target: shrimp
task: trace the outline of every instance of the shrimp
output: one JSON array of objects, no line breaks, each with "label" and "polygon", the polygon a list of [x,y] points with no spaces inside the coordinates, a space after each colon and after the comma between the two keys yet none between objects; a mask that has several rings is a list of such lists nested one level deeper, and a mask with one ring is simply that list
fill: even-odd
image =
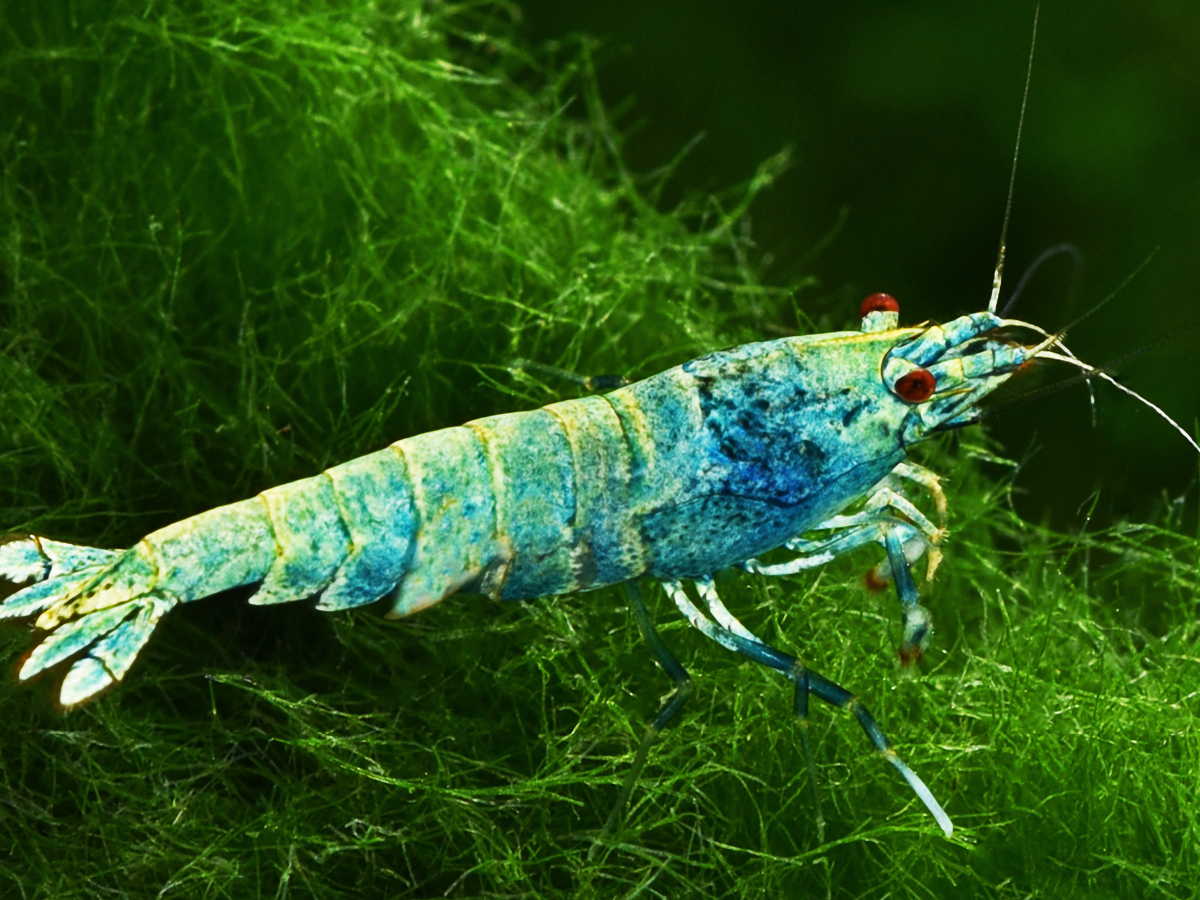
[{"label": "shrimp", "polygon": [[[387,596],[393,617],[413,614],[463,590],[511,601],[581,591],[648,578],[663,583],[685,617],[710,639],[784,673],[797,684],[797,711],[804,717],[809,693],[854,712],[874,744],[906,778],[949,836],[952,823],[922,782],[896,757],[873,718],[852,695],[756,637],[726,610],[713,588],[712,574],[733,565],[767,576],[798,573],[872,542],[884,547],[903,608],[902,657],[918,656],[930,634],[930,614],[920,605],[910,567],[922,557],[935,569],[943,531],[904,496],[900,480],[924,485],[945,512],[936,475],[906,460],[914,443],[977,421],[979,402],[1033,358],[1065,361],[1100,379],[1108,376],[1073,357],[1059,338],[1027,323],[980,311],[940,325],[897,326],[898,304],[880,293],[863,301],[862,331],[781,338],[715,352],[604,394],[487,418],[409,438],[321,473],[166,526],[123,551],[78,546],[21,534],[0,545],[0,575],[16,582],[32,581],[0,604],[0,618],[34,617],[39,641],[18,671],[22,681],[66,662],[58,700],[69,709],[121,681],[154,630],[173,606],[258,582],[251,604],[285,603],[316,596],[319,610],[349,609]],[[674,672],[644,610],[634,607],[658,657]],[[767,566],[757,557],[784,545],[797,554],[787,562]],[[712,617],[697,609],[681,585],[695,583]],[[1039,336],[1031,345],[1009,339],[1016,330]]]}]

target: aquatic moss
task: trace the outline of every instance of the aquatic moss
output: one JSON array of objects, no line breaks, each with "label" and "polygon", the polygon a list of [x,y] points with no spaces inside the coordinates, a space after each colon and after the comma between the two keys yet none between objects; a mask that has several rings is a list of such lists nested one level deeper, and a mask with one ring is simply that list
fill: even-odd
[{"label": "aquatic moss", "polygon": [[[788,581],[725,575],[720,588],[749,625],[860,694],[960,827],[950,843],[848,719],[814,706],[814,746],[825,797],[828,844],[819,844],[786,683],[707,644],[651,594],[665,637],[699,682],[683,720],[655,748],[622,830],[602,852],[588,856],[666,681],[642,646],[617,590],[505,606],[459,597],[410,620],[388,623],[373,609],[327,616],[302,604],[258,609],[231,595],[175,611],[120,690],[67,716],[49,706],[47,685],[1,684],[4,896],[314,897],[946,895],[1193,896],[1196,860],[1196,544],[1171,521],[1065,538],[1022,523],[1007,508],[1007,471],[980,438],[934,452],[949,474],[955,533],[942,574],[928,592],[939,629],[920,678],[896,670],[896,605],[855,588],[865,557]],[[645,178],[623,168],[619,124],[600,105],[587,41],[535,53],[522,44],[514,7],[499,3],[110,2],[10,3],[0,27],[0,402],[0,505],[7,528],[120,547],[167,522],[371,450],[392,439],[483,414],[533,407],[571,391],[512,370],[520,357],[579,371],[645,375],[710,349],[795,329],[846,328],[847,318],[806,320],[801,283],[765,285],[743,214],[784,163],[769,159],[752,182],[661,210],[657,192],[669,170]],[[13,657],[28,640],[19,626],[0,634]]]}]

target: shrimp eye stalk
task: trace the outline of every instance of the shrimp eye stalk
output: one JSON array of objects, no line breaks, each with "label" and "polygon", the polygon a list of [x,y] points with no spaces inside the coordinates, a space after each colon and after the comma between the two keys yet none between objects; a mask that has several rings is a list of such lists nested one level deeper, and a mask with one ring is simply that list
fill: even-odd
[{"label": "shrimp eye stalk", "polygon": [[866,317],[869,313],[878,311],[899,313],[899,305],[895,298],[885,293],[873,293],[865,298],[860,305],[860,317]]}]

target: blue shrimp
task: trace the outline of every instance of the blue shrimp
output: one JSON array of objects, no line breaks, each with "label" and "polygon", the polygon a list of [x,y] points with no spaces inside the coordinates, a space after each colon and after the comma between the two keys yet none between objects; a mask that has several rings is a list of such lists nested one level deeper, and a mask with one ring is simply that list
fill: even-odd
[{"label": "blue shrimp", "polygon": [[[22,682],[64,663],[59,700],[65,709],[83,703],[122,680],[163,616],[178,604],[259,582],[251,604],[276,604],[317,596],[321,610],[349,609],[387,597],[393,616],[409,615],[464,590],[503,600],[528,599],[627,583],[635,617],[656,655],[678,687],[650,728],[634,768],[638,772],[649,740],[680,710],[692,683],[656,634],[635,582],[644,577],[660,582],[688,621],[713,641],[781,672],[796,684],[795,712],[805,725],[810,694],[853,712],[871,741],[913,788],[949,836],[952,822],[921,780],[894,754],[876,721],[852,694],[755,636],[728,611],[713,588],[713,573],[733,565],[765,576],[798,573],[872,542],[882,545],[902,605],[904,656],[918,656],[931,631],[909,568],[924,556],[931,576],[944,532],[905,497],[902,482],[914,482],[933,496],[941,519],[946,510],[936,475],[906,460],[910,446],[936,434],[975,422],[980,401],[1032,358],[1057,359],[1112,380],[1073,356],[1057,336],[989,311],[962,316],[944,324],[897,328],[898,306],[884,294],[864,301],[862,331],[781,338],[715,352],[610,392],[410,437],[319,474],[168,525],[123,551],[76,546],[33,535],[14,535],[0,546],[0,577],[28,583],[0,604],[0,618],[35,617],[38,641],[18,671]],[[797,554],[784,564],[764,565],[757,557],[782,546]],[[708,611],[703,613],[682,586],[690,580]],[[1039,336],[1030,346],[1009,339],[1018,330]],[[806,730],[800,729],[812,773]]]}]

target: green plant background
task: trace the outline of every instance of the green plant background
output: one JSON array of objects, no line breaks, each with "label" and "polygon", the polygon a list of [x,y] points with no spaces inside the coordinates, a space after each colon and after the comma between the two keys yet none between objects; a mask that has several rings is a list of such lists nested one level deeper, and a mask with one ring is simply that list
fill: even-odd
[{"label": "green plant background", "polygon": [[[646,723],[668,685],[640,642],[618,590],[501,606],[465,596],[398,623],[374,609],[325,616],[302,604],[258,610],[228,595],[173,612],[121,689],[69,715],[52,709],[52,684],[0,684],[0,897],[998,896],[1195,896],[1197,878],[1196,551],[1185,503],[1164,502],[1108,527],[1073,518],[1068,538],[1013,512],[1028,481],[978,432],[930,449],[924,459],[947,474],[955,530],[943,571],[927,592],[939,629],[920,675],[897,672],[895,603],[854,588],[868,554],[793,580],[723,577],[721,591],[749,625],[859,693],[959,825],[949,842],[844,716],[816,708],[813,733],[829,831],[819,844],[786,683],[707,644],[651,595],[664,635],[700,683],[685,716],[656,746],[620,835],[589,856]],[[124,546],[152,528],[376,448],[397,437],[570,394],[510,369],[520,356],[581,371],[645,375],[710,349],[783,332],[846,328],[861,289],[902,277],[910,295],[925,293],[898,267],[839,271],[835,247],[867,254],[854,214],[821,256],[810,253],[835,219],[840,185],[867,174],[841,158],[810,204],[786,193],[819,183],[800,140],[788,133],[728,178],[670,136],[664,149],[622,104],[621,55],[563,35],[574,25],[495,3],[150,2],[8,3],[0,44],[0,491],[5,526],[98,545]],[[958,48],[957,91],[973,82],[974,44],[1003,44],[1013,75],[982,68],[1007,94],[1019,91],[1026,22],[997,39],[995,23],[944,33],[935,6],[918,6],[913,27],[865,15],[840,20],[845,31]],[[983,111],[988,185],[960,189],[938,232],[965,210],[985,233],[1002,205],[1011,107],[970,102]],[[1164,462],[1156,486],[1179,496],[1188,482]],[[20,624],[0,633],[11,659],[30,641]],[[1107,459],[1118,432],[1098,432],[1089,454]],[[1169,367],[1188,357],[1177,343],[1144,367]],[[1117,282],[1142,258],[1137,247],[1114,262]],[[1041,189],[1031,111],[1029,177]],[[1105,523],[1124,501],[1084,506]],[[992,236],[977,253],[987,283]],[[813,134],[838,127],[796,115]],[[792,169],[777,151],[794,142]]]}]

